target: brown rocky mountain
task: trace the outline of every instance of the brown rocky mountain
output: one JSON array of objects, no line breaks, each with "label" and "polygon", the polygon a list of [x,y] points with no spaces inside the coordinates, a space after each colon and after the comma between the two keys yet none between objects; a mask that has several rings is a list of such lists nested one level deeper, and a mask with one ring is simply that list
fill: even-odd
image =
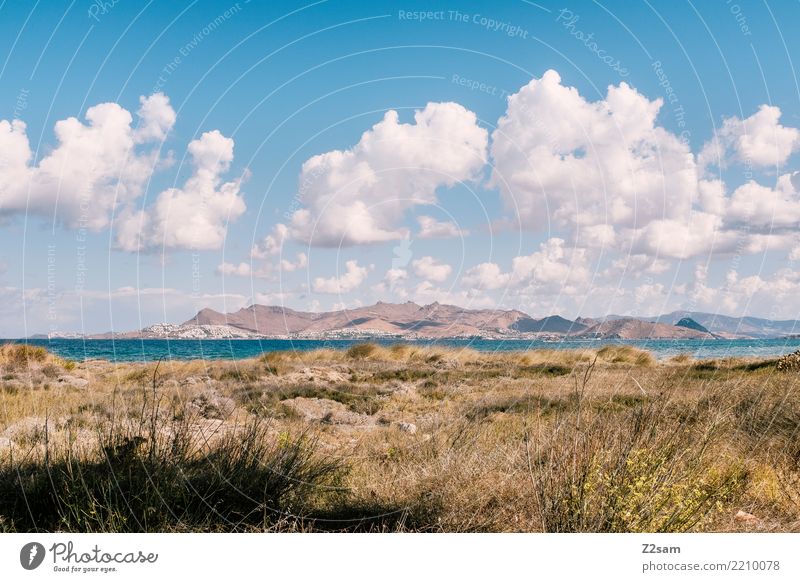
[{"label": "brown rocky mountain", "polygon": [[262,335],[317,334],[346,331],[367,333],[372,332],[403,335],[412,334],[429,337],[444,337],[525,332],[562,333],[552,329],[555,325],[568,330],[574,323],[562,318],[551,322],[554,318],[535,320],[523,312],[515,310],[467,309],[456,306],[437,303],[421,306],[412,302],[397,304],[380,302],[371,306],[322,313],[302,312],[277,306],[252,305],[229,315],[205,308],[182,325],[225,325]]},{"label": "brown rocky mountain", "polygon": [[628,339],[699,339],[765,337],[785,337],[800,328],[800,322],[764,320],[752,317],[736,318],[697,312],[676,312],[655,318],[639,318],[611,315],[600,318],[578,318],[574,321],[555,315],[536,320],[520,310],[472,309],[437,303],[422,306],[412,302],[398,304],[379,302],[374,305],[330,312],[305,312],[279,306],[253,305],[229,314],[205,308],[183,324],[157,323],[138,331],[98,334],[85,337],[112,338],[232,339],[260,337],[291,336],[329,338],[378,336],[383,335],[434,338],[475,336],[492,337],[552,337]]},{"label": "brown rocky mountain", "polygon": [[276,306],[253,305],[232,313],[223,313],[207,308],[200,311],[191,319],[187,321],[182,325],[225,325],[265,335],[283,335],[302,331],[310,326],[314,319],[324,314],[319,313],[299,312],[288,308]]},{"label": "brown rocky mountain", "polygon": [[345,310],[315,313],[298,311],[277,306],[253,305],[230,314],[221,313],[210,309],[201,310],[196,316],[182,325],[187,326],[226,326],[260,335],[277,336],[294,334],[313,335],[348,334],[376,334],[411,335],[430,338],[489,335],[514,335],[525,334],[566,335],[583,338],[598,337],[616,339],[673,339],[714,338],[711,333],[664,323],[645,322],[631,317],[597,322],[591,320],[573,321],[557,316],[535,319],[518,310],[467,309],[458,306],[435,303],[422,306],[412,302],[400,304],[379,302],[374,305]]}]

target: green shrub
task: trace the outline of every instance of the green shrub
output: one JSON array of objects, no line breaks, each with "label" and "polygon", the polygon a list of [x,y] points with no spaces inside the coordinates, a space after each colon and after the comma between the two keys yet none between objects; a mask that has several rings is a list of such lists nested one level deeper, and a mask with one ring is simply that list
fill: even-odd
[{"label": "green shrub", "polygon": [[571,367],[559,364],[546,364],[537,364],[521,366],[517,367],[513,374],[516,377],[555,376],[561,376],[570,374],[573,371]]}]

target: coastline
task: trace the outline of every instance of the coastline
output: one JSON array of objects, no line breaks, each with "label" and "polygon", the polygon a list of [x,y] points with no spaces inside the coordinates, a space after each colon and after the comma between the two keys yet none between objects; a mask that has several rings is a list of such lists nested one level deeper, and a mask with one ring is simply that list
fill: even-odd
[{"label": "coastline", "polygon": [[183,338],[126,338],[104,339],[99,338],[2,340],[44,347],[61,357],[77,360],[98,359],[121,362],[130,361],[155,361],[162,358],[178,360],[206,359],[211,360],[234,360],[258,357],[262,354],[275,351],[293,350],[305,352],[320,348],[346,350],[358,343],[373,343],[383,346],[399,344],[417,347],[442,348],[490,353],[497,352],[521,352],[541,349],[550,350],[597,349],[607,345],[623,345],[650,351],[657,360],[664,360],[680,354],[686,354],[696,359],[715,359],[731,357],[746,357],[761,358],[778,357],[800,349],[800,338],[728,339],[639,340],[562,338],[556,340],[507,338],[500,340],[481,337],[461,338],[424,338],[416,339],[379,337],[336,339],[272,338],[191,339]]}]

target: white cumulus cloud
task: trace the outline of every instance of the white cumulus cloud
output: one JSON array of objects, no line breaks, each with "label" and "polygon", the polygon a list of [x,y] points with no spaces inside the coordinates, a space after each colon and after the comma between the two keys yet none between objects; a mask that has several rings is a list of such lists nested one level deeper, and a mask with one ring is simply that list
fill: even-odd
[{"label": "white cumulus cloud", "polygon": [[158,147],[175,122],[175,113],[165,95],[156,94],[140,98],[139,125],[134,127],[132,114],[116,103],[102,103],[89,108],[85,114],[86,124],[73,116],[55,123],[56,146],[36,164],[31,163],[33,158],[24,121],[0,121],[0,213],[7,214],[30,212],[53,218],[69,228],[86,228],[97,231],[107,227],[115,209],[135,201],[143,192],[143,188],[159,164]]},{"label": "white cumulus cloud", "polygon": [[163,160],[158,152],[176,121],[176,114],[165,94],[157,93],[147,97],[141,97],[137,124],[131,113],[116,103],[102,103],[89,108],[85,115],[85,123],[74,117],[58,121],[54,128],[57,144],[35,164],[24,121],[0,121],[0,214],[32,213],[46,216],[72,229],[82,228],[99,231],[110,226],[114,217],[117,247],[127,251],[182,248],[199,250],[220,248],[226,233],[227,221],[237,219],[244,211],[244,203],[239,194],[239,180],[222,183],[219,177],[228,170],[233,156],[233,141],[216,131],[208,132],[187,146],[195,171],[182,188],[171,188],[160,193],[152,205],[138,210],[138,202],[154,172],[170,162],[170,156]]},{"label": "white cumulus cloud", "polygon": [[508,273],[502,273],[501,268],[497,264],[489,262],[485,262],[474,266],[467,270],[461,280],[463,286],[479,289],[488,290],[498,289],[508,285],[511,275]]},{"label": "white cumulus cloud", "polygon": [[590,282],[590,272],[588,266],[586,249],[576,247],[569,247],[563,239],[554,237],[540,244],[539,250],[529,255],[515,257],[512,262],[511,279],[518,285],[527,286],[529,290],[536,289],[546,292],[561,292],[574,293],[583,288]]},{"label": "white cumulus cloud", "polygon": [[160,193],[153,204],[139,211],[132,211],[121,214],[117,227],[117,245],[124,250],[180,249],[205,250],[221,248],[226,236],[228,223],[235,220],[245,212],[245,203],[240,194],[241,178],[223,183],[221,176],[227,172],[233,159],[234,141],[215,130],[203,134],[200,138],[191,142],[188,147],[193,166],[193,173],[186,181],[182,188],[170,188]]},{"label": "white cumulus cloud", "polygon": [[[650,100],[625,83],[608,87],[606,99],[593,102],[582,97],[575,88],[562,85],[559,73],[550,70],[509,97],[507,109],[492,136],[492,154],[495,165],[491,182],[500,189],[507,208],[518,213],[524,228],[535,229],[552,225],[573,230],[580,226],[641,227],[653,220],[684,218],[690,211],[697,189],[697,176],[694,158],[687,145],[675,135],[657,125],[656,118],[662,103],[662,99]],[[604,239],[613,240],[613,232],[604,232]]]},{"label": "white cumulus cloud", "polygon": [[251,274],[251,265],[248,263],[242,262],[238,264],[224,262],[217,267],[217,273],[226,276],[234,276],[249,277]]},{"label": "white cumulus cloud", "polygon": [[287,238],[289,229],[283,224],[279,223],[274,226],[272,232],[254,245],[251,250],[250,257],[256,259],[264,259],[276,255],[280,253]]},{"label": "white cumulus cloud", "polygon": [[421,239],[441,239],[461,237],[469,234],[469,231],[461,229],[453,221],[438,221],[431,216],[421,215],[416,218],[420,228],[417,237]]},{"label": "white cumulus cloud", "polygon": [[782,166],[793,152],[800,148],[800,129],[780,125],[781,109],[776,106],[762,105],[756,113],[743,120],[735,116],[725,119],[722,126],[713,139],[705,145],[698,158],[699,163],[703,168],[713,165],[724,167],[731,160],[757,167]]},{"label": "white cumulus cloud", "polygon": [[635,233],[634,250],[653,256],[677,259],[685,259],[695,256],[715,252],[729,252],[735,244],[737,233],[722,230],[722,219],[716,215],[700,212],[693,212],[688,222],[669,219],[653,221]]},{"label": "white cumulus cloud", "polygon": [[287,259],[282,259],[280,263],[281,270],[285,271],[290,272],[302,269],[308,266],[308,258],[306,254],[302,252],[298,252],[296,255],[295,261],[291,261]]},{"label": "white cumulus cloud", "polygon": [[318,246],[342,246],[378,243],[403,238],[407,232],[401,224],[405,212],[416,206],[436,203],[436,189],[479,178],[485,164],[488,132],[479,126],[474,113],[455,103],[429,103],[424,109],[415,112],[414,123],[400,123],[397,111],[388,111],[383,119],[362,135],[358,143],[349,150],[335,150],[312,157],[303,164],[299,182],[302,186],[298,195],[304,207],[294,212],[288,225],[292,238]]},{"label": "white cumulus cloud", "polygon": [[762,228],[797,228],[800,224],[800,194],[794,189],[790,174],[785,174],[779,178],[775,188],[766,187],[751,180],[740,186],[732,193],[726,218],[730,221],[751,227]]},{"label": "white cumulus cloud", "polygon": [[443,282],[448,278],[452,271],[452,266],[441,262],[430,256],[425,256],[417,260],[411,262],[412,267],[416,276],[425,279],[436,282]]},{"label": "white cumulus cloud", "polygon": [[370,268],[359,266],[357,260],[350,260],[345,263],[346,271],[342,275],[328,278],[317,277],[313,281],[312,286],[312,290],[317,293],[328,294],[340,294],[347,293],[356,289],[366,280]]}]

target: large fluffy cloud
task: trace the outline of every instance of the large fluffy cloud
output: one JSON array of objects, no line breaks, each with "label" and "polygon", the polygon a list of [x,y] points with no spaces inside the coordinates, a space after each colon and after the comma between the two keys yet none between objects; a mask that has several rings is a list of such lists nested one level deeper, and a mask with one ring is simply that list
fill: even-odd
[{"label": "large fluffy cloud", "polygon": [[35,213],[54,218],[68,228],[82,228],[98,231],[108,227],[116,213],[116,240],[119,248],[130,251],[152,249],[214,249],[220,247],[226,234],[227,221],[237,219],[246,208],[239,194],[240,180],[222,183],[221,176],[228,170],[233,158],[233,141],[215,130],[190,143],[188,149],[194,171],[182,188],[171,188],[160,193],[150,207],[137,209],[138,201],[154,171],[165,163],[160,156],[161,145],[176,122],[176,115],[166,95],[159,93],[141,98],[137,124],[131,113],[116,103],[102,103],[86,110],[86,124],[73,117],[55,123],[56,146],[35,164],[24,121],[0,121],[0,214]]},{"label": "large fluffy cloud", "polygon": [[579,226],[609,225],[614,228],[643,226],[653,220],[686,218],[697,192],[697,176],[694,158],[687,145],[676,136],[656,124],[656,117],[662,104],[661,98],[651,101],[625,83],[608,87],[606,99],[592,102],[581,96],[575,88],[563,86],[559,74],[550,69],[539,79],[535,79],[509,98],[507,110],[493,134],[492,153],[495,165],[491,182],[500,189],[507,208],[518,213],[525,228],[557,227],[573,229]]},{"label": "large fluffy cloud", "polygon": [[17,120],[0,122],[0,213],[32,212],[53,217],[67,227],[97,230],[107,227],[114,209],[131,202],[141,195],[144,187],[158,163],[158,147],[175,122],[175,114],[164,94],[141,98],[138,127],[134,127],[132,114],[116,103],[103,103],[87,109],[85,124],[73,116],[55,123],[56,146],[36,164],[32,163],[33,157],[24,122]]},{"label": "large fluffy cloud", "polygon": [[[517,214],[524,229],[558,231],[577,246],[596,254],[601,250],[647,255],[655,260],[680,259],[736,252],[753,253],[793,244],[784,231],[800,225],[800,199],[791,174],[782,174],[774,187],[761,185],[754,178],[730,191],[722,179],[700,175],[711,165],[741,164],[749,177],[753,169],[780,166],[800,147],[800,130],[780,124],[780,108],[764,105],[746,119],[728,118],[695,159],[686,142],[656,123],[662,100],[650,100],[625,83],[609,87],[605,99],[589,101],[574,88],[563,85],[557,72],[550,70],[509,98],[507,110],[492,136],[492,154],[495,166],[491,182],[499,188],[508,210]],[[493,284],[486,279],[490,270],[485,266],[469,281],[483,286]]]},{"label": "large fluffy cloud", "polygon": [[191,142],[188,148],[193,163],[193,172],[182,188],[170,188],[160,193],[152,205],[136,212],[125,213],[120,217],[117,227],[117,244],[124,250],[177,249],[207,250],[219,248],[225,239],[228,223],[238,218],[245,211],[245,203],[239,194],[241,178],[223,183],[221,176],[228,171],[233,155],[234,141],[215,130],[203,134],[200,138]]},{"label": "large fluffy cloud", "polygon": [[429,103],[424,109],[416,112],[413,123],[400,123],[397,111],[388,111],[382,120],[363,134],[355,146],[347,150],[335,150],[312,157],[303,164],[299,182],[303,186],[298,194],[303,207],[293,213],[288,227],[293,238],[316,246],[341,246],[378,243],[402,238],[406,233],[401,224],[405,212],[415,206],[436,203],[436,189],[478,178],[485,164],[488,132],[477,125],[476,114],[455,103]]}]

